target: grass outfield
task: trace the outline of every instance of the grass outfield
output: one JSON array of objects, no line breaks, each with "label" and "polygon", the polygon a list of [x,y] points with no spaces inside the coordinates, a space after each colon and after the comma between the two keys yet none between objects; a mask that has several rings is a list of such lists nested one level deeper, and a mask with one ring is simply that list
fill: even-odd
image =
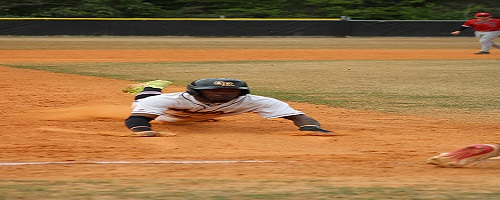
[{"label": "grass outfield", "polygon": [[439,200],[461,200],[470,199],[497,200],[500,193],[483,193],[467,191],[458,191],[434,189],[427,190],[410,187],[351,187],[339,186],[328,181],[320,180],[305,180],[301,181],[293,180],[288,181],[230,180],[200,179],[174,179],[146,181],[142,180],[86,180],[64,181],[0,181],[0,199],[115,199],[184,200],[189,199],[196,200],[200,199],[221,200],[248,200],[261,199],[270,200],[293,199],[297,200],[308,199],[355,199],[362,200],[374,199],[401,200],[405,199],[420,200],[426,199]]},{"label": "grass outfield", "polygon": [[167,62],[153,63],[84,63],[32,64],[8,64],[7,66],[51,71],[55,72],[77,74],[140,81],[159,79],[165,79],[173,81],[174,85],[183,86],[195,79],[207,77],[231,77],[244,80],[251,86],[253,94],[269,96],[284,100],[322,104],[343,108],[369,110],[396,113],[411,114],[469,120],[471,118],[484,121],[500,119],[500,69],[498,65],[498,60],[466,60],[459,61],[447,60],[404,60],[402,61],[251,61],[229,62],[181,62],[171,63]]}]

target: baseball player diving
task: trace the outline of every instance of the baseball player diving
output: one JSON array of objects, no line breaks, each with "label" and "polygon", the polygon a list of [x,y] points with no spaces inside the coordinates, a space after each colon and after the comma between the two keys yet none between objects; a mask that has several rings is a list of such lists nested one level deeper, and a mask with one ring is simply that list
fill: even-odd
[{"label": "baseball player diving", "polygon": [[500,44],[494,43],[493,40],[500,36],[500,19],[493,19],[490,13],[484,12],[479,12],[475,14],[475,19],[471,19],[466,21],[461,27],[461,28],[455,31],[451,32],[452,35],[458,35],[464,30],[470,27],[473,27],[475,36],[479,41],[481,45],[481,51],[474,53],[477,54],[490,54],[490,50],[492,46],[496,48],[500,48]]},{"label": "baseball player diving", "polygon": [[164,80],[157,80],[136,84],[132,84],[122,88],[122,92],[136,95],[132,107],[131,115],[125,120],[125,125],[133,132],[130,136],[146,137],[163,136],[164,133],[153,131],[150,121],[166,122],[171,123],[179,122],[202,121],[230,115],[234,115],[251,112],[256,113],[267,119],[278,118],[282,118],[290,120],[298,127],[300,131],[310,131],[333,135],[333,133],[320,127],[320,123],[302,112],[291,108],[288,104],[277,99],[250,94],[250,89],[245,82],[240,80],[227,78],[207,78],[194,81],[188,84],[186,92],[166,93],[162,93],[163,89],[172,83]]}]

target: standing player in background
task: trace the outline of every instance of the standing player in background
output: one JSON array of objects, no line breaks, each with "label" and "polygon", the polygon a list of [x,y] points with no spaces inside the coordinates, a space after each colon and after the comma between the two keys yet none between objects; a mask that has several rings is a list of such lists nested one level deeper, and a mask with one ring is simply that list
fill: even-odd
[{"label": "standing player in background", "polygon": [[428,159],[427,163],[435,165],[442,167],[462,167],[469,164],[475,163],[494,157],[500,156],[499,148],[500,150],[500,144],[476,144],[470,145],[456,150],[448,153],[442,153],[436,156],[434,156]]},{"label": "standing player in background", "polygon": [[136,94],[131,115],[126,119],[125,124],[133,133],[128,136],[150,137],[168,135],[170,133],[165,133],[153,131],[151,126],[150,121],[154,120],[161,122],[177,123],[208,120],[220,117],[245,113],[256,113],[267,119],[278,118],[282,118],[290,120],[298,127],[300,131],[309,131],[329,135],[334,135],[329,131],[321,128],[319,122],[312,118],[307,116],[302,112],[292,108],[286,103],[273,98],[254,95],[250,95],[250,90],[246,83],[240,80],[225,78],[207,78],[193,81],[187,87],[187,91],[183,92],[169,93],[162,94],[162,90],[170,84],[170,82],[162,80],[151,81],[139,84],[133,84],[122,88],[122,92],[127,93]]},{"label": "standing player in background", "polygon": [[500,19],[493,19],[490,13],[484,12],[479,12],[475,14],[475,19],[471,19],[466,21],[461,27],[462,28],[450,33],[453,35],[458,35],[464,30],[472,26],[475,32],[475,37],[478,38],[481,45],[481,51],[474,54],[490,54],[490,49],[492,46],[496,48],[500,48],[500,44],[495,43],[492,41],[500,35]]}]

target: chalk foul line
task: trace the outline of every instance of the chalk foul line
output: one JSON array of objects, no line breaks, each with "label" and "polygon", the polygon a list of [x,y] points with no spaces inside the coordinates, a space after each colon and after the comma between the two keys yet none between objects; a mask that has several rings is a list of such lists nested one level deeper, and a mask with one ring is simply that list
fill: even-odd
[{"label": "chalk foul line", "polygon": [[65,165],[76,164],[221,164],[244,163],[271,163],[277,161],[263,160],[186,160],[182,161],[166,160],[158,160],[156,161],[73,161],[39,162],[0,162],[0,166],[8,166],[31,165],[42,165],[61,164]]}]

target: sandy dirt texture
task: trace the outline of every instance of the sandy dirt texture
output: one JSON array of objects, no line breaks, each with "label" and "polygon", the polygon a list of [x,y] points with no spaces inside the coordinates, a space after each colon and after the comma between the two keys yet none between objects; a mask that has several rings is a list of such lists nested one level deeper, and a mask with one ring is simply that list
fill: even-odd
[{"label": "sandy dirt texture", "polygon": [[[279,180],[298,179],[324,179],[342,186],[391,186],[398,187],[413,186],[439,188],[455,188],[478,191],[496,191],[500,183],[500,160],[492,159],[464,168],[441,168],[426,164],[426,159],[439,153],[453,150],[469,144],[482,143],[496,143],[500,141],[500,123],[457,122],[452,120],[353,110],[290,102],[291,106],[321,121],[323,127],[336,133],[334,137],[297,136],[296,128],[290,121],[282,119],[266,120],[255,114],[246,114],[222,118],[215,122],[200,122],[174,125],[153,123],[155,130],[177,133],[176,137],[132,138],[118,136],[129,132],[123,123],[129,112],[133,95],[120,93],[120,87],[133,82],[128,81],[5,67],[0,67],[0,87],[2,91],[0,122],[2,128],[0,152],[0,180],[38,180],[170,178],[245,179]],[[331,59],[332,52],[341,59],[386,59],[387,51],[396,51],[401,59],[460,59],[467,59],[458,50],[421,50],[420,54],[413,51],[387,50],[372,54],[368,57],[346,50],[291,50],[279,51],[263,50],[223,50],[217,51],[195,50],[143,50],[148,57],[134,57],[134,50],[1,50],[1,63],[14,63],[19,60],[37,62],[105,62],[118,61],[122,62],[165,61],[194,61],[206,54],[205,60],[222,60],[228,53],[231,59],[248,60],[273,58],[291,60],[297,57],[314,60]],[[171,161],[175,163],[95,164],[95,162],[116,162],[120,161],[135,162]],[[167,87],[164,92],[184,91],[184,87]],[[25,162],[49,162],[45,164],[33,165]],[[204,161],[225,161],[220,163],[201,163]],[[165,52],[170,54],[169,60],[164,57]]]}]

